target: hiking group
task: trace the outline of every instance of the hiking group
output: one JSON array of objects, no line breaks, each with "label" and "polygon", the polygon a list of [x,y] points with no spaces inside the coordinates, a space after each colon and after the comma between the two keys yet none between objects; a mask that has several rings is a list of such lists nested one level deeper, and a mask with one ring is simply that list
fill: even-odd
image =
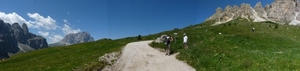
[{"label": "hiking group", "polygon": [[[171,49],[171,41],[173,41],[173,38],[171,36],[167,35],[165,38],[166,50],[165,48],[166,54],[166,55],[170,55]],[[184,48],[187,49],[188,49],[187,41],[188,39],[187,35],[184,33],[183,36],[184,34],[183,40]]]}]

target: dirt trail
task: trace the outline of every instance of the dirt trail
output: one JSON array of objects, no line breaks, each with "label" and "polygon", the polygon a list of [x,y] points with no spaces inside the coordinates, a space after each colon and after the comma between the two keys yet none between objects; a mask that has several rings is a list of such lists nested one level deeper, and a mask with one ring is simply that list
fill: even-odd
[{"label": "dirt trail", "polygon": [[176,55],[179,53],[168,56],[166,56],[165,53],[161,52],[160,51],[149,46],[148,44],[152,42],[152,39],[151,41],[147,41],[135,42],[127,44],[123,50],[120,59],[112,66],[113,71],[195,71],[195,69],[183,62],[176,59]]}]

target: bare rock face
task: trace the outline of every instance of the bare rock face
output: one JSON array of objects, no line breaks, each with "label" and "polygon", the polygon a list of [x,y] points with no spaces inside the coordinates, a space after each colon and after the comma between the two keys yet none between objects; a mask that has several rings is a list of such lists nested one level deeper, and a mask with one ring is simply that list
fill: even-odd
[{"label": "bare rock face", "polygon": [[75,33],[74,35],[74,33],[66,35],[59,43],[62,44],[70,45],[80,43],[86,42],[90,42],[94,41],[94,38],[90,36],[90,34],[86,32],[78,32],[80,33]]},{"label": "bare rock face", "polygon": [[[256,4],[254,8],[252,8],[250,4],[244,3],[243,2],[240,6],[234,5],[233,7],[229,6],[226,6],[225,10],[223,10],[219,7],[218,9],[217,7],[216,13],[207,19],[206,20],[206,21],[211,20],[216,21],[215,24],[218,23],[225,23],[238,17],[240,17],[248,19],[249,22],[254,22],[269,21],[276,22],[281,24],[288,23],[295,25],[296,24],[300,25],[300,18],[299,14],[300,12],[300,8],[299,4],[300,4],[299,0],[274,0],[274,2],[270,4],[267,4],[264,8],[261,3],[262,2],[259,2]],[[231,18],[233,19],[230,19]]]},{"label": "bare rock face", "polygon": [[13,32],[14,36],[18,42],[23,43],[21,44],[26,44],[26,40],[23,39],[25,39],[24,35],[23,30],[18,23],[13,23],[15,24],[12,24],[11,28]]},{"label": "bare rock face", "polygon": [[262,6],[261,2],[259,2],[255,5],[254,9],[259,17],[265,18],[264,17],[263,15],[266,13],[263,7]]},{"label": "bare rock face", "polygon": [[219,6],[216,10],[216,13],[212,15],[212,16],[207,19],[208,20],[220,20],[220,16],[222,16],[223,12],[222,8],[220,7]]},{"label": "bare rock face", "polygon": [[233,18],[234,14],[232,7],[229,5],[227,5],[222,15],[223,15],[220,20],[221,21],[226,21],[232,18]]},{"label": "bare rock face", "polygon": [[2,20],[0,20],[0,59],[9,57],[9,55],[8,53],[14,54],[20,52],[20,51],[23,45],[27,45],[35,49],[39,49],[48,47],[48,43],[47,43],[46,39],[40,36],[38,36],[29,32],[28,28],[26,24],[23,24],[21,28],[18,23],[15,23],[11,25],[8,23],[4,23],[4,21]]},{"label": "bare rock face", "polygon": [[5,22],[2,20],[0,20],[0,59],[3,58],[8,58],[9,56],[8,57],[8,52],[13,53],[17,53],[19,51],[18,48],[17,43],[18,43],[15,38],[12,31],[10,29],[10,24],[3,23]]},{"label": "bare rock face", "polygon": [[275,21],[285,22],[289,22],[292,21],[294,16],[295,16],[296,8],[296,2],[293,0],[274,0],[276,1],[272,3],[270,7],[268,7],[268,12],[267,10],[268,16],[268,18]]},{"label": "bare rock face", "polygon": [[239,16],[239,12],[240,14],[239,10],[239,6],[238,5],[234,5],[232,11],[234,14],[234,18],[240,17]]},{"label": "bare rock face", "polygon": [[35,49],[47,48],[48,47],[47,43],[48,44],[46,41],[46,39],[40,36],[36,37],[34,37],[27,40],[27,44],[31,47]]},{"label": "bare rock face", "polygon": [[253,14],[253,10],[250,4],[243,3],[242,5],[241,3],[241,6],[239,10],[240,10],[239,13],[240,16],[245,16],[243,17],[250,18]]}]

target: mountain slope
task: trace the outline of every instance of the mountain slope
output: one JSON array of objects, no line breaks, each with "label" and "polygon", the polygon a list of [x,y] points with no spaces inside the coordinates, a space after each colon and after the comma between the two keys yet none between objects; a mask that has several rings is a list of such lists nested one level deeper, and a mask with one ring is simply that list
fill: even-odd
[{"label": "mountain slope", "polygon": [[[171,35],[177,40],[171,43],[171,49],[173,53],[181,52],[176,58],[186,62],[198,71],[206,70],[211,71],[219,71],[223,70],[228,71],[234,71],[247,70],[251,71],[266,70],[295,70],[299,69],[300,59],[299,54],[300,48],[300,35],[298,26],[284,25],[279,25],[273,22],[287,22],[291,21],[288,17],[292,17],[297,20],[298,15],[294,16],[287,11],[294,9],[284,9],[287,8],[293,8],[293,6],[298,7],[296,0],[275,0],[276,3],[272,3],[271,7],[268,5],[263,9],[266,11],[256,11],[261,9],[258,3],[254,9],[248,4],[244,4],[240,7],[236,6],[232,7],[228,6],[224,13],[222,9],[218,8],[217,13],[204,22],[199,24],[188,26],[182,29],[165,31],[153,35],[143,36],[143,40],[153,40],[159,37],[163,34]],[[51,70],[55,71],[60,70],[84,70],[88,71],[95,70],[101,70],[104,66],[109,64],[102,61],[98,61],[99,57],[105,55],[103,54],[122,50],[123,46],[130,42],[138,41],[136,37],[129,37],[116,40],[101,40],[94,42],[83,43],[57,48],[49,48],[30,52],[14,56],[6,60],[0,62],[0,68],[5,71],[36,70]],[[189,38],[188,43],[189,49],[184,49],[182,42],[183,33],[186,33]],[[164,43],[151,43],[152,47],[164,49],[165,47]],[[277,11],[272,11],[283,6],[284,8]],[[216,21],[221,23],[217,25],[211,23]],[[263,19],[267,21],[253,21],[255,20]],[[176,37],[172,35],[176,33],[180,34]],[[255,28],[255,32],[252,32],[251,28]],[[281,14],[277,12],[282,11]],[[294,10],[289,12],[295,12]]]},{"label": "mountain slope", "polygon": [[239,6],[235,5],[232,8],[229,4],[223,11],[220,7],[216,9],[216,13],[207,19],[206,20],[206,21],[210,20],[214,20],[215,21],[213,25],[218,25],[235,19],[239,17],[245,18],[248,19],[249,22],[258,22],[269,21],[276,22],[280,24],[299,25],[300,23],[300,22],[298,22],[300,19],[298,14],[300,14],[297,12],[300,12],[300,5],[299,7],[300,2],[297,0],[275,0],[274,2],[269,5],[269,4],[264,7],[262,7],[261,2],[258,2],[253,9],[250,5],[251,4],[244,3]]},{"label": "mountain slope", "polygon": [[[177,58],[186,62],[193,67],[198,71],[203,70],[294,70],[298,69],[300,61],[300,57],[298,57],[300,49],[300,44],[299,46],[300,40],[300,33],[298,33],[299,27],[284,25],[277,25],[278,29],[275,29],[276,23],[268,22],[248,22],[247,19],[237,18],[233,24],[231,20],[223,25],[210,26],[212,21],[208,21],[197,25],[192,25],[182,29],[165,31],[160,33],[141,37],[146,40],[152,39],[151,40],[155,39],[163,34],[173,35],[171,34],[176,33],[180,34],[177,37],[176,42],[172,42],[171,46],[172,46],[171,50],[175,53],[180,52]],[[115,40],[105,40],[105,39],[94,42],[83,43],[74,45],[56,48],[49,48],[30,52],[14,56],[4,61],[0,61],[0,66],[3,70],[7,71],[26,70],[75,70],[96,70],[101,69],[107,64],[100,61],[99,63],[98,58],[106,53],[108,53],[121,50],[123,45],[124,47],[128,42],[138,41],[136,37],[131,37]],[[187,34],[189,38],[188,43],[189,49],[184,49],[182,42],[183,33]],[[151,46],[164,49],[165,47],[163,43],[159,44],[155,43],[152,43]],[[255,26],[255,32],[250,31]],[[23,65],[31,65],[29,67]],[[221,35],[218,33],[222,33]],[[14,67],[18,66],[18,68]]]},{"label": "mountain slope", "polygon": [[37,50],[26,53],[19,54],[7,59],[7,60],[0,61],[0,66],[1,70],[6,71],[19,71],[42,70],[46,70],[55,71],[60,70],[65,71],[76,70],[83,71],[81,70],[91,71],[91,69],[95,69],[95,70],[103,68],[106,64],[107,63],[100,62],[98,61],[99,57],[107,53],[113,52],[121,50],[123,46],[130,42],[139,41],[134,37],[130,37],[121,39],[114,40],[110,40],[106,39],[100,40],[93,42],[81,43],[68,46],[63,46],[51,48],[47,48],[39,50]]},{"label": "mountain slope", "polygon": [[[233,71],[238,70],[249,70],[253,71],[262,70],[294,70],[298,69],[300,61],[300,57],[298,57],[300,49],[300,38],[299,27],[284,25],[277,25],[276,23],[268,22],[250,22],[246,19],[238,18],[227,23],[221,24],[223,25],[210,26],[211,24],[209,20],[201,24],[190,26],[186,28],[179,31],[172,31],[165,33],[170,35],[176,32],[176,33],[181,34],[186,33],[189,38],[188,43],[190,49],[184,49],[182,39],[183,35],[178,35],[177,42],[173,42],[172,47],[172,51],[181,53],[176,57],[179,59],[185,61],[192,66],[198,71],[205,70],[211,71],[218,70],[216,71],[223,70]],[[152,43],[150,46],[164,49],[165,45],[162,43]],[[250,31],[254,26],[255,32]],[[232,22],[235,21],[235,23]]]}]

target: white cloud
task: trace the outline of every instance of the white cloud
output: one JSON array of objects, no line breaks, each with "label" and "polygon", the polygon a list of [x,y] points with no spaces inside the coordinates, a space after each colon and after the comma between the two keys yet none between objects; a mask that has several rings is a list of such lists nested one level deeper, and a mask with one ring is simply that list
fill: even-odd
[{"label": "white cloud", "polygon": [[76,30],[71,28],[69,25],[71,24],[65,19],[63,20],[65,24],[64,25],[63,29],[62,27],[61,29],[65,35],[72,33],[77,33],[81,31],[80,29],[76,29]]},{"label": "white cloud", "polygon": [[49,36],[49,32],[38,31],[38,33],[45,37]]},{"label": "white cloud", "polygon": [[52,43],[56,43],[62,40],[64,38],[60,35],[54,35],[52,36],[51,36],[48,38],[52,41],[48,42],[51,44]]},{"label": "white cloud", "polygon": [[66,19],[62,20],[65,22],[63,23],[70,25],[70,24]]},{"label": "white cloud", "polygon": [[63,26],[62,30],[65,35],[72,33],[77,33],[81,31],[80,29],[75,29],[77,30],[72,29],[69,25],[65,24],[64,23],[64,28]]},{"label": "white cloud", "polygon": [[32,13],[34,14],[28,13],[27,15],[31,18],[35,20],[36,21],[30,21],[32,20],[28,21],[34,25],[33,28],[40,28],[38,29],[43,28],[45,28],[47,30],[56,30],[56,28],[59,28],[56,23],[56,21],[49,16],[45,17],[42,16],[37,13]]},{"label": "white cloud", "polygon": [[[16,13],[15,12],[9,13],[0,12],[0,19],[1,19],[5,22],[12,24],[16,22],[20,24],[21,26],[24,23],[26,23],[29,28],[34,28],[38,31],[37,33],[44,37],[47,37],[48,43],[55,43],[61,41],[63,38],[62,34],[49,33],[49,32],[58,31],[62,30],[62,31],[64,34],[65,35],[72,33],[77,33],[81,31],[80,29],[72,29],[71,24],[70,22],[65,19],[63,21],[64,25],[62,25],[62,29],[57,23],[56,20],[52,18],[49,16],[43,16],[37,13],[27,13],[27,17],[28,15],[30,19],[31,17],[31,20],[27,20],[22,17]],[[70,14],[68,11],[67,14]],[[80,22],[78,19],[77,22]]]},{"label": "white cloud", "polygon": [[0,12],[0,19],[1,19],[5,22],[12,24],[15,23],[19,23],[21,25],[24,23],[26,23],[28,27],[32,27],[33,25],[27,21],[19,15],[18,14],[14,12],[10,13],[7,13],[7,14],[3,12]]}]

